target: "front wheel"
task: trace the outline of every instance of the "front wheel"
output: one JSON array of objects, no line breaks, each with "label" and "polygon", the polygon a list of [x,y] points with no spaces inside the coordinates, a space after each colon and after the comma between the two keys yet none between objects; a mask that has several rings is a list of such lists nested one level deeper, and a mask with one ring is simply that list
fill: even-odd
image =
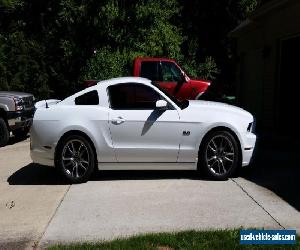
[{"label": "front wheel", "polygon": [[73,183],[79,183],[86,182],[89,178],[94,170],[95,164],[95,155],[92,147],[89,141],[84,137],[80,135],[70,135],[63,140],[58,147],[57,152],[56,162],[57,166],[67,180]]},{"label": "front wheel", "polygon": [[239,160],[239,148],[238,143],[231,133],[224,131],[216,131],[209,134],[205,137],[200,150],[199,155],[199,167],[211,178],[218,180],[225,180],[233,175],[238,166]]}]

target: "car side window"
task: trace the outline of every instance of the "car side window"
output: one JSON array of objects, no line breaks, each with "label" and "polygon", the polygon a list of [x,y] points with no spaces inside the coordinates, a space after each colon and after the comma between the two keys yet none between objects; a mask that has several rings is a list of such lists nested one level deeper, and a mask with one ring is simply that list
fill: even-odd
[{"label": "car side window", "polygon": [[120,84],[109,86],[108,88],[110,103],[112,109],[121,110],[151,110],[155,109],[156,105],[156,101],[162,99],[159,93],[152,89],[151,87],[139,84],[130,83],[128,84]]},{"label": "car side window", "polygon": [[95,90],[93,90],[75,98],[75,105],[98,105],[99,103],[99,99],[98,92]]},{"label": "car side window", "polygon": [[162,81],[162,79],[160,69],[160,63],[157,61],[144,61],[140,63],[142,64],[141,65],[140,76],[146,78],[147,78],[153,81]]},{"label": "car side window", "polygon": [[162,62],[161,65],[162,76],[162,80],[168,82],[176,82],[180,81],[181,77],[181,71],[174,63],[170,62]]}]

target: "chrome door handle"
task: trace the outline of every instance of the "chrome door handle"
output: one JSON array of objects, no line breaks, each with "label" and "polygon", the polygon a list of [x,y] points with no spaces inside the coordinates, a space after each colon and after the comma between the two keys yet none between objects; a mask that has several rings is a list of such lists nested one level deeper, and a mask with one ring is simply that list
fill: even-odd
[{"label": "chrome door handle", "polygon": [[111,122],[116,125],[117,125],[121,124],[125,122],[125,119],[119,116],[119,117],[112,119],[112,121]]}]

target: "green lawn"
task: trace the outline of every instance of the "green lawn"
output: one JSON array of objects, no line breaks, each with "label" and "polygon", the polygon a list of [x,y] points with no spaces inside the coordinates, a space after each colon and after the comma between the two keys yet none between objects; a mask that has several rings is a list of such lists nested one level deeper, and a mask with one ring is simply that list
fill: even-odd
[{"label": "green lawn", "polygon": [[219,230],[217,231],[189,231],[174,233],[165,233],[149,234],[122,239],[114,240],[110,242],[87,243],[64,245],[52,246],[47,249],[51,250],[74,249],[115,249],[113,250],[122,249],[145,249],[150,250],[154,249],[159,250],[186,249],[212,249],[221,250],[226,249],[230,250],[237,249],[300,249],[299,236],[296,245],[239,245],[239,230]]}]

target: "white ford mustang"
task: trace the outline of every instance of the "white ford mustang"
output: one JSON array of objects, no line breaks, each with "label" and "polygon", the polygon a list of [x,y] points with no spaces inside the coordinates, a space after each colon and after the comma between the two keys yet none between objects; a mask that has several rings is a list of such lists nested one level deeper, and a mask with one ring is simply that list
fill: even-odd
[{"label": "white ford mustang", "polygon": [[133,77],[111,79],[100,82],[95,86],[86,89],[73,95],[54,105],[37,108],[31,130],[31,157],[33,162],[45,165],[56,166],[69,181],[76,183],[87,181],[93,171],[97,167],[101,170],[130,170],[134,169],[161,170],[171,169],[192,170],[200,169],[214,179],[221,180],[230,177],[239,165],[245,166],[249,164],[253,153],[256,137],[253,133],[254,122],[253,117],[249,112],[237,107],[220,103],[204,101],[186,101],[180,102],[167,94],[146,79]]}]

